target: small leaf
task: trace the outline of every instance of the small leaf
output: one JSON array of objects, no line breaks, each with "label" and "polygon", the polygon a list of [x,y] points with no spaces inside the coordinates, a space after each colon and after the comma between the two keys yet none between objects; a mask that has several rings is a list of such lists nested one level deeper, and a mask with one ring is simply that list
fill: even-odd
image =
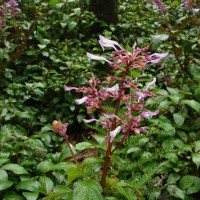
[{"label": "small leaf", "polygon": [[182,126],[184,122],[185,118],[181,113],[174,113],[173,116],[175,122],[178,127]]},{"label": "small leaf", "polygon": [[11,171],[16,174],[28,174],[28,172],[21,166],[17,164],[13,164],[12,163],[4,165],[1,169],[2,169],[6,170]]},{"label": "small leaf", "polygon": [[39,180],[43,189],[45,192],[45,194],[49,194],[53,189],[54,188],[54,184],[52,180],[49,178],[45,176],[41,176]]},{"label": "small leaf", "polygon": [[195,176],[187,175],[186,175],[182,177],[179,183],[179,188],[183,190],[187,189],[188,188],[193,185]]},{"label": "small leaf", "polygon": [[192,100],[185,100],[181,101],[182,104],[186,104],[192,108],[199,113],[200,113],[200,103],[196,102],[198,101]]},{"label": "small leaf", "polygon": [[103,191],[99,183],[94,180],[84,180],[86,181],[81,181],[76,184],[73,193],[73,200],[103,200],[103,197],[101,193],[103,192]]},{"label": "small leaf", "polygon": [[23,180],[25,181],[21,181],[18,185],[17,183],[16,188],[22,190],[33,191],[33,192],[37,190],[39,187],[40,189],[40,183],[38,181],[34,180]]},{"label": "small leaf", "polygon": [[23,200],[25,199],[21,196],[16,194],[11,194],[9,195],[10,194],[6,195],[6,197],[2,200]]},{"label": "small leaf", "polygon": [[37,168],[37,171],[41,172],[45,172],[46,171],[53,166],[53,163],[51,161],[47,160],[43,161],[42,162],[38,164],[36,170]]},{"label": "small leaf", "polygon": [[80,151],[94,147],[91,143],[87,142],[83,142],[76,144],[76,147],[75,148]]},{"label": "small leaf", "polygon": [[193,153],[192,156],[192,161],[196,164],[197,168],[198,169],[200,165],[200,153]]},{"label": "small leaf", "polygon": [[54,6],[57,2],[58,4],[58,0],[52,0],[48,3],[52,6]]},{"label": "small leaf", "polygon": [[179,189],[176,185],[169,185],[167,188],[167,190],[170,194],[171,195],[177,198],[184,199],[185,199],[185,195],[183,191]]},{"label": "small leaf", "polygon": [[73,21],[71,21],[68,26],[70,31],[74,29],[77,25],[77,22]]},{"label": "small leaf", "polygon": [[200,140],[198,140],[194,142],[194,148],[195,152],[199,152],[200,150]]},{"label": "small leaf", "polygon": [[35,192],[24,192],[22,193],[23,195],[26,199],[27,200],[37,200],[39,195],[39,193]]},{"label": "small leaf", "polygon": [[8,175],[6,171],[5,170],[1,170],[0,168],[0,181],[7,180],[8,179]]},{"label": "small leaf", "polygon": [[13,185],[13,182],[8,180],[2,180],[4,181],[0,181],[0,191],[3,190],[7,189]]}]

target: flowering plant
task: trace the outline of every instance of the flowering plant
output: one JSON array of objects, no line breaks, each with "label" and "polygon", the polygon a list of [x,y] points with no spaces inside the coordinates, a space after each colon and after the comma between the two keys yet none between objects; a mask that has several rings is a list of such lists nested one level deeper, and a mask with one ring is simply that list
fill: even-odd
[{"label": "flowering plant", "polygon": [[[115,74],[114,75],[107,77],[105,81],[101,81],[92,74],[91,78],[88,82],[89,86],[80,88],[65,85],[64,87],[65,91],[69,91],[74,90],[79,93],[83,93],[83,97],[75,101],[76,104],[86,104],[87,112],[88,114],[98,109],[101,113],[100,119],[84,119],[83,122],[88,123],[97,122],[104,128],[105,132],[106,153],[104,161],[102,175],[100,183],[103,188],[106,186],[106,178],[109,168],[110,160],[113,153],[128,139],[130,134],[133,133],[137,135],[147,132],[146,127],[139,124],[143,119],[158,115],[159,111],[151,111],[144,107],[146,98],[156,96],[149,89],[156,84],[156,77],[142,90],[137,85],[138,79],[130,78],[129,73],[133,70],[142,70],[146,68],[149,63],[159,64],[162,58],[167,57],[167,53],[162,54],[158,53],[149,54],[148,52],[149,46],[142,48],[138,48],[135,43],[131,52],[126,51],[118,42],[108,39],[100,35],[99,43],[104,51],[104,47],[110,47],[115,50],[111,53],[111,60],[101,56],[97,56],[87,52],[88,61],[93,60],[106,61],[112,68],[111,72]],[[54,121],[53,130],[57,132],[63,137],[63,129],[68,126],[61,124]],[[112,99],[112,104],[115,108],[111,110],[104,106],[104,102],[109,99]],[[55,124],[60,125],[55,127]]]}]

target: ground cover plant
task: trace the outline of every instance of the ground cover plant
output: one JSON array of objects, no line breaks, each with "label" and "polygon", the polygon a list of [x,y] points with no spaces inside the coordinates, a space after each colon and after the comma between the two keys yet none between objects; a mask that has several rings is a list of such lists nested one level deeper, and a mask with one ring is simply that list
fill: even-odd
[{"label": "ground cover plant", "polygon": [[[94,13],[89,12],[89,1],[81,0],[51,0],[47,1],[39,0],[30,1],[26,0],[5,0],[0,3],[0,125],[0,194],[2,199],[149,199],[198,199],[200,184],[199,176],[200,154],[200,91],[199,87],[200,73],[199,67],[200,61],[199,2],[194,0],[190,1],[164,1],[150,0],[138,1],[134,0],[124,1],[119,1],[117,25],[107,24],[103,21],[98,20]],[[118,89],[120,90],[120,80],[112,80],[112,75],[119,78],[121,74],[120,69],[110,72],[115,67],[110,65],[112,48],[105,48],[103,55],[98,43],[99,35],[105,36],[118,51],[113,58],[125,56],[125,52],[133,52],[133,43],[142,49],[149,45],[146,56],[155,55],[148,60],[157,59],[158,53],[168,52],[168,56],[160,63],[148,63],[148,67],[144,70],[130,70],[126,80],[134,81],[131,85],[127,82],[123,100],[120,105],[119,115],[114,115]],[[99,90],[106,94],[106,81],[101,81],[110,76],[109,96],[104,105],[105,115],[101,115],[94,105],[89,105],[88,100],[82,104],[77,99],[85,100],[81,93],[76,92],[77,88],[88,88],[88,79],[92,85],[96,83]],[[130,105],[137,104],[139,97],[143,102],[139,105],[142,110],[137,110],[132,113],[135,120],[142,116],[138,126],[133,127],[127,140],[122,139],[128,125],[124,122],[131,120],[131,115],[126,117],[127,108],[126,98]],[[68,123],[67,134],[62,137],[52,131],[52,120],[59,127]],[[105,172],[104,159],[109,153],[105,151],[109,145],[114,151],[109,162],[107,176]],[[100,62],[94,60],[89,63],[85,52],[93,52],[87,57],[105,60]],[[158,114],[147,119],[143,112],[147,114]],[[66,85],[68,91],[70,86],[75,88],[67,92],[62,88]],[[84,123],[83,119],[94,119],[91,123]],[[99,27],[97,33],[92,30],[97,23]],[[77,160],[79,168],[70,151],[70,147]],[[95,122],[107,123],[103,128]],[[143,93],[151,95],[142,100]],[[116,41],[123,45],[118,46],[112,41]],[[128,100],[127,95],[132,95],[132,99]],[[157,84],[150,86],[153,80]],[[126,50],[123,55],[121,47]],[[99,80],[103,86],[100,90]],[[63,137],[67,137],[68,145]],[[126,69],[123,64],[121,70]],[[88,104],[86,109],[84,103]]]}]

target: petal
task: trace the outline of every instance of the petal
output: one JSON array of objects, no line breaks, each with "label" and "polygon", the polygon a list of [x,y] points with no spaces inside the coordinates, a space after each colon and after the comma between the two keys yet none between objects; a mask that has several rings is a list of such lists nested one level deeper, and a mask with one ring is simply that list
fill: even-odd
[{"label": "petal", "polygon": [[64,84],[64,89],[65,91],[69,91],[79,89],[76,87],[69,87],[65,85]]},{"label": "petal", "polygon": [[119,44],[118,42],[108,39],[100,35],[99,38],[99,42],[103,50],[104,50],[104,47],[111,47],[115,49],[117,51],[116,47],[114,46],[117,46],[121,49],[123,49]]},{"label": "petal", "polygon": [[83,98],[75,100],[75,103],[79,105],[85,102],[88,98],[89,97],[83,97]]},{"label": "petal", "polygon": [[103,57],[94,55],[90,53],[86,52],[88,53],[86,54],[88,58],[89,63],[91,59],[92,60],[96,60],[105,61],[109,63],[112,63],[110,61]]},{"label": "petal", "polygon": [[82,120],[86,123],[90,123],[95,121],[99,121],[95,119],[84,119]]},{"label": "petal", "polygon": [[140,116],[144,118],[147,118],[158,115],[159,113],[159,111],[152,112],[149,111],[141,113],[141,115]]},{"label": "petal", "polygon": [[156,78],[154,78],[153,81],[148,84],[146,89],[148,90],[148,88],[155,85],[156,83]]},{"label": "petal", "polygon": [[110,92],[113,93],[114,92],[118,92],[119,90],[119,85],[117,84],[113,86],[114,87],[108,88],[104,91],[106,92]]},{"label": "petal", "polygon": [[121,130],[121,126],[118,126],[115,130],[111,131],[110,132],[110,141],[111,143],[116,136]]}]

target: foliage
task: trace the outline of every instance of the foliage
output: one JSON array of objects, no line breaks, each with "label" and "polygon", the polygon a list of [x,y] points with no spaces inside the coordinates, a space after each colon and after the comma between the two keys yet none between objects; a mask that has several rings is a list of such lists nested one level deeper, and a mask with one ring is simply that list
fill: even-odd
[{"label": "foliage", "polygon": [[[98,126],[90,125],[86,127],[82,124],[82,119],[89,116],[84,108],[73,104],[74,100],[81,97],[75,93],[63,93],[63,84],[79,87],[85,86],[91,71],[99,77],[104,77],[109,71],[107,65],[95,63],[93,67],[87,61],[86,52],[101,53],[97,47],[97,36],[91,31],[94,24],[97,20],[93,13],[88,12],[88,0],[51,0],[47,1],[39,0],[18,0],[17,13],[12,15],[9,5],[6,17],[6,26],[0,29],[0,192],[1,198],[5,200],[14,199],[74,199],[84,191],[77,191],[82,185],[86,193],[95,191],[96,198],[111,200],[115,199],[198,199],[200,184],[199,176],[200,156],[200,109],[199,34],[199,1],[186,1],[168,0],[164,1],[166,12],[164,16],[151,0],[140,1],[134,0],[119,1],[119,22],[115,25],[108,25],[102,21],[98,21],[102,31],[100,34],[119,41],[127,48],[131,48],[135,41],[141,47],[151,43],[150,52],[169,52],[169,58],[163,63],[156,67],[151,65],[143,74],[132,72],[131,77],[140,79],[141,87],[153,77],[157,77],[156,88],[152,91],[158,95],[146,101],[149,110],[159,109],[160,115],[156,118],[144,121],[144,125],[149,127],[146,135],[137,136],[132,135],[111,159],[111,176],[107,175],[107,188],[101,196],[102,189],[94,179],[98,179],[101,174],[102,158],[105,154],[104,138],[105,130]],[[52,133],[50,123],[55,119],[61,119],[72,124],[67,130],[76,134],[70,134],[69,138],[74,154],[79,157],[84,171],[90,180],[83,180],[83,176],[74,163],[67,146],[60,137]],[[91,152],[95,152],[94,148],[98,151],[98,157],[91,157]],[[88,128],[95,131],[88,135]],[[81,140],[83,134],[86,141],[77,142]],[[91,117],[97,117],[99,113],[94,113]],[[91,185],[92,190],[88,190]]]}]

